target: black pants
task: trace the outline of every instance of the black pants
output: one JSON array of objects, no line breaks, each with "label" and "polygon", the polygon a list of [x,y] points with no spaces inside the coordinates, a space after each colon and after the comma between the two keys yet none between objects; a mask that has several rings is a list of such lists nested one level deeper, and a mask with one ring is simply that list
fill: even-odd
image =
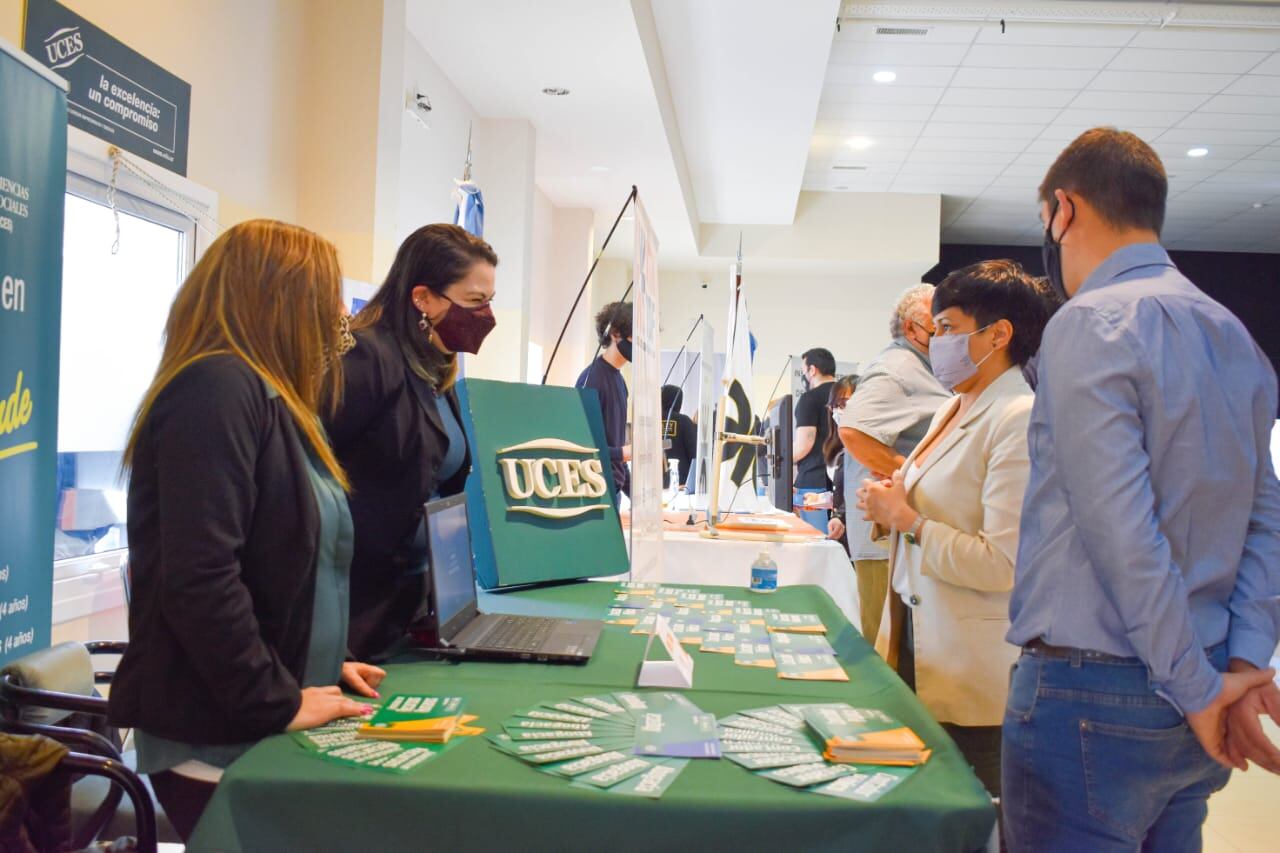
[{"label": "black pants", "polygon": [[[1001,787],[1001,752],[1002,726],[962,726],[943,722],[942,726],[953,739],[983,785],[993,797],[1000,797]],[[914,636],[912,611],[907,607],[902,640],[898,660],[898,673],[912,691],[916,692],[914,649]]]},{"label": "black pants", "polygon": [[149,775],[152,786],[161,805],[170,822],[185,844],[188,840],[216,789],[216,785],[189,778],[169,771]]}]

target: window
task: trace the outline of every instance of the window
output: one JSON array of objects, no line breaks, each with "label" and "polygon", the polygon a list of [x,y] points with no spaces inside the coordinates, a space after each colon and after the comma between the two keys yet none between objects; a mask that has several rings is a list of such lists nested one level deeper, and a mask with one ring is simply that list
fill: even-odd
[{"label": "window", "polygon": [[125,485],[120,476],[121,457],[137,405],[153,377],[161,351],[164,326],[173,297],[190,268],[194,253],[194,224],[190,218],[118,191],[119,250],[111,252],[118,233],[105,186],[69,173],[65,215],[59,399],[58,458],[59,500],[55,534],[55,581],[92,572],[118,570],[127,553]]}]

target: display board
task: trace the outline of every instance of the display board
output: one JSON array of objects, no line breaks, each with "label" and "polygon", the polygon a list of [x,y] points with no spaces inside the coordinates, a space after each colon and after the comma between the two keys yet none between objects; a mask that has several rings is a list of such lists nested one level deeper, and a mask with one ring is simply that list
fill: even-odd
[{"label": "display board", "polygon": [[639,195],[634,201],[635,225],[633,276],[635,295],[633,300],[632,447],[630,496],[631,502],[631,566],[633,577],[641,579],[661,574],[663,557],[662,474],[665,466],[660,389],[662,379],[659,346],[659,298],[657,265],[658,243]]},{"label": "display board", "polygon": [[30,56],[69,82],[68,117],[70,124],[149,161],[186,176],[191,86],[55,0],[26,0],[23,47]]},{"label": "display board", "polygon": [[67,161],[67,97],[61,81],[0,40],[0,100],[5,116],[0,122],[0,520],[0,664],[50,644],[53,544],[56,505],[56,453],[64,202]]},{"label": "display board", "polygon": [[467,379],[457,387],[472,458],[472,470],[466,487],[477,578],[483,588],[491,589],[622,573],[629,568],[616,502],[616,490],[607,456],[600,451],[607,446],[598,396],[594,390]]}]

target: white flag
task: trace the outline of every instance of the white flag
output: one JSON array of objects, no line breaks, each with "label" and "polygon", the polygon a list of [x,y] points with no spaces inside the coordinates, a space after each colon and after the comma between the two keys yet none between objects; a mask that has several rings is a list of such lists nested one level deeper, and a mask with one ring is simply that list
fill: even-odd
[{"label": "white flag", "polygon": [[[737,265],[730,268],[730,294],[727,323],[728,337],[723,379],[724,431],[728,433],[757,434],[760,425],[759,416],[753,411],[750,395],[753,388],[752,363],[753,352],[750,319]],[[758,506],[755,478],[756,445],[725,443],[721,466],[719,505],[720,511],[750,511]]]}]

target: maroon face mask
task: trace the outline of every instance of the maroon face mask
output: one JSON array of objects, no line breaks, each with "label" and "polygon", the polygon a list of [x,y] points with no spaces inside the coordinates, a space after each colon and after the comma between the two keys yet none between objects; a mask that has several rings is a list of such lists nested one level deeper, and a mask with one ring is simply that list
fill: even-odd
[{"label": "maroon face mask", "polygon": [[467,308],[451,302],[450,307],[443,318],[433,326],[442,344],[451,351],[473,354],[477,353],[483,341],[496,325],[496,319],[489,304],[476,308]]}]

